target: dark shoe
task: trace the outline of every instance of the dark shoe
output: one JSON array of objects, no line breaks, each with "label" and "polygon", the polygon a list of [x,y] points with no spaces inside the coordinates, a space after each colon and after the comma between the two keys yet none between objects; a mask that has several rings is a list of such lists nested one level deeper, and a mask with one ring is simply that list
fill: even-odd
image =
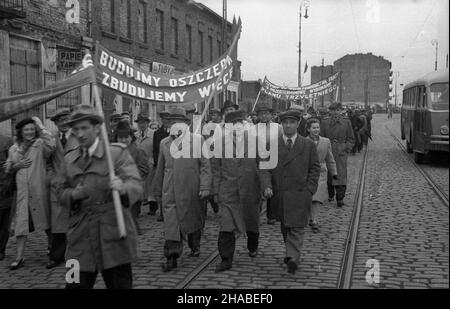
[{"label": "dark shoe", "polygon": [[159,215],[161,216],[158,216],[157,221],[159,222],[163,222],[164,220],[163,216]]},{"label": "dark shoe", "polygon": [[62,264],[63,262],[64,261],[59,261],[49,260],[46,265],[47,270],[48,269],[51,269],[56,267]]},{"label": "dark shoe", "polygon": [[276,222],[276,220],[274,219],[268,219],[267,224],[272,225],[274,225]]},{"label": "dark shoe", "polygon": [[161,265],[163,272],[167,272],[173,270],[171,269],[177,268],[177,264],[176,259],[168,259],[166,262]]},{"label": "dark shoe", "polygon": [[18,261],[17,260],[13,262],[10,266],[10,270],[16,270],[22,267],[23,267],[24,263],[24,258],[23,258]]},{"label": "dark shoe", "polygon": [[249,257],[254,258],[257,256],[257,251],[249,251]]},{"label": "dark shoe", "polygon": [[341,207],[345,205],[344,204],[343,200],[338,200],[337,203],[337,207]]},{"label": "dark shoe", "polygon": [[200,250],[198,249],[196,250],[191,250],[190,254],[188,255],[191,257],[199,257],[200,255]]},{"label": "dark shoe", "polygon": [[0,253],[0,261],[4,260],[5,256],[5,254],[4,253]]},{"label": "dark shoe", "polygon": [[231,263],[226,262],[222,261],[221,263],[216,266],[215,271],[217,273],[225,271],[231,269],[232,267]]},{"label": "dark shoe", "polygon": [[310,225],[312,229],[313,233],[319,233],[320,231],[317,223],[315,222],[311,223],[310,224]]},{"label": "dark shoe", "polygon": [[287,264],[291,258],[289,257],[285,257],[284,260],[284,264]]},{"label": "dark shoe", "polygon": [[288,263],[287,261],[288,273],[295,274],[298,267],[296,263],[291,259],[289,259]]}]

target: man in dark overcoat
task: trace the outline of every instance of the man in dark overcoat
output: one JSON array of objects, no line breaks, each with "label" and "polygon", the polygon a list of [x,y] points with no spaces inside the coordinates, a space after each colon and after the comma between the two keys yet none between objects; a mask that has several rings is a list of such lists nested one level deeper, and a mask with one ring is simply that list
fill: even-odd
[{"label": "man in dark overcoat", "polygon": [[300,121],[300,114],[296,111],[291,110],[279,115],[283,129],[283,135],[279,137],[278,144],[278,161],[276,167],[271,170],[261,170],[262,183],[265,197],[272,197],[272,202],[276,218],[281,221],[281,231],[286,247],[286,255],[285,262],[287,265],[289,273],[294,274],[297,270],[303,244],[305,230],[304,229],[308,224],[310,216],[312,197],[316,192],[321,169],[315,144],[310,140],[301,136],[296,132]]},{"label": "man in dark overcoat", "polygon": [[6,173],[4,166],[8,157],[8,152],[9,148],[13,145],[13,140],[9,137],[0,134],[0,261],[4,259],[6,246],[9,238],[9,231],[11,219],[11,206],[12,206],[15,188],[16,187],[14,174],[10,173]]}]

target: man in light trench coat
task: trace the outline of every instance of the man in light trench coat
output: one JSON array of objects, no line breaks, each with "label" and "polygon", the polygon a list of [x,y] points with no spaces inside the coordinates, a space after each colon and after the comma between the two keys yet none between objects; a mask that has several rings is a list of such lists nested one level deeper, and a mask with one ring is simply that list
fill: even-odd
[{"label": "man in light trench coat", "polygon": [[[170,135],[162,140],[160,144],[158,162],[152,185],[152,192],[158,202],[162,203],[164,218],[164,255],[167,260],[162,265],[163,271],[167,272],[177,267],[177,259],[181,256],[183,249],[183,239],[187,238],[191,251],[190,256],[197,258],[200,254],[200,240],[205,218],[204,209],[204,200],[209,196],[211,188],[211,168],[209,160],[201,155],[201,146],[203,139],[201,135],[191,133],[188,126],[189,120],[184,109],[180,107],[174,107],[167,116],[170,123]],[[174,157],[174,149],[184,153],[182,147],[188,147],[188,157]],[[185,138],[191,141],[189,146],[179,142]],[[193,156],[193,151],[200,151],[199,156]],[[200,145],[200,150],[193,147],[196,143]]]},{"label": "man in light trench coat", "polygon": [[[66,260],[73,259],[78,261],[80,270],[79,283],[68,283],[66,287],[70,289],[74,288],[78,289],[93,288],[99,271],[101,272],[107,288],[132,288],[132,269],[131,264],[137,257],[137,233],[130,211],[129,207],[138,201],[142,193],[141,179],[136,165],[126,147],[119,143],[114,143],[109,146],[116,175],[111,182],[104,143],[100,138],[100,126],[104,119],[89,105],[79,105],[73,112],[67,124],[71,126],[72,132],[78,140],[79,146],[67,152],[64,158],[66,168],[59,176],[57,180],[57,190],[59,199],[62,205],[70,209],[67,239]],[[119,235],[116,218],[115,208],[113,203],[112,190],[119,191],[127,236],[122,239]]]}]

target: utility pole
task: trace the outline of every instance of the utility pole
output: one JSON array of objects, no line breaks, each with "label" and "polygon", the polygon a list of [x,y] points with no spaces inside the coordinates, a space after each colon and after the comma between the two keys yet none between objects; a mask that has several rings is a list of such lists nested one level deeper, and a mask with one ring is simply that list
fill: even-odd
[{"label": "utility pole", "polygon": [[308,17],[308,13],[309,1],[302,1],[301,5],[300,3],[299,18],[299,47],[298,45],[299,50],[298,71],[298,87],[301,87],[301,76],[302,72],[301,61],[301,32],[302,12],[302,8],[305,7],[306,9],[304,18],[307,19]]},{"label": "utility pole", "polygon": [[394,94],[395,97],[394,102],[394,109],[398,108],[397,107],[397,96],[398,98],[397,90],[397,86],[399,73],[397,70],[395,73],[395,77]]},{"label": "utility pole", "polygon": [[[321,80],[323,80],[324,76],[323,78],[324,64],[324,58],[322,58],[321,74]],[[322,95],[321,98],[321,107],[324,108],[324,95]]]},{"label": "utility pole", "polygon": [[437,65],[438,49],[438,42],[437,40],[433,40],[431,43],[434,47],[435,45],[435,71],[437,71]]},{"label": "utility pole", "polygon": [[[223,54],[226,50],[227,44],[226,40],[227,38],[226,34],[227,28],[227,0],[223,0],[223,4],[222,21],[222,34],[221,32],[222,37],[221,40],[222,38],[221,54]],[[222,95],[223,101],[224,104],[226,97],[227,92],[225,88]],[[221,108],[223,106],[222,104]]]}]

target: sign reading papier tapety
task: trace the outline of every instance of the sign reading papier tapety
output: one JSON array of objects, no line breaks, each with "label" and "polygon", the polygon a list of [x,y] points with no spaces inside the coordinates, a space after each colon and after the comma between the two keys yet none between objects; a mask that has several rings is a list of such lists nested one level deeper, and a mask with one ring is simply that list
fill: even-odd
[{"label": "sign reading papier tapety", "polygon": [[289,100],[308,99],[319,97],[327,94],[337,89],[338,85],[336,83],[337,77],[338,79],[340,73],[339,72],[332,75],[325,79],[313,84],[307,86],[299,87],[292,87],[286,88],[272,83],[265,76],[262,86],[261,91],[268,95],[269,95],[278,99]]},{"label": "sign reading papier tapety", "polygon": [[[169,104],[194,104],[206,100],[212,91],[215,84],[223,69],[223,73],[221,79],[216,86],[217,93],[222,92],[230,82],[233,72],[233,66],[236,60],[230,55],[236,55],[235,50],[237,44],[232,44],[226,53],[211,65],[191,73],[176,75],[171,74],[165,75],[145,71],[123,60],[120,56],[116,55],[102,46],[97,41],[96,48],[95,64],[96,70],[97,82],[103,86],[121,94],[139,100],[146,100],[152,103]],[[234,35],[239,36],[240,32],[240,24],[237,33]]]}]

